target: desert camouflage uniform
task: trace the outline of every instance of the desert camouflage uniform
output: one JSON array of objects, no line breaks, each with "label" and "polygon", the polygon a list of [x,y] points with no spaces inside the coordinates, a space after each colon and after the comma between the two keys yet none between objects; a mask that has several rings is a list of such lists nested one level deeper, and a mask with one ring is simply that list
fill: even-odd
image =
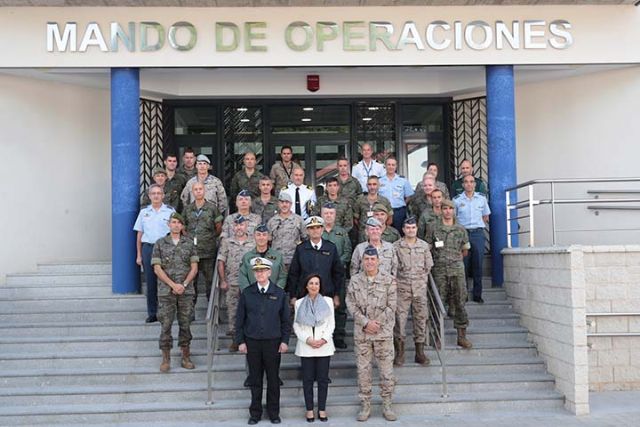
[{"label": "desert camouflage uniform", "polygon": [[240,295],[239,280],[239,271],[242,259],[245,254],[255,247],[255,242],[251,237],[243,241],[239,241],[234,237],[226,238],[221,241],[221,246],[217,257],[217,261],[224,261],[225,280],[229,286],[225,293],[225,298],[227,309],[229,332],[235,334],[235,321],[238,303]]},{"label": "desert camouflage uniform", "polygon": [[325,203],[330,202],[336,206],[336,217],[335,224],[345,229],[348,233],[353,226],[353,212],[350,200],[344,197],[338,196],[337,200],[332,200],[326,195],[324,195],[319,197],[316,203],[312,209],[312,215],[320,216],[322,207]]},{"label": "desert camouflage uniform", "polygon": [[260,197],[259,181],[263,174],[256,169],[249,178],[246,173],[244,168],[234,174],[231,183],[229,196],[232,204],[235,203],[236,197],[240,191],[245,189],[249,191],[251,194],[252,199]]},{"label": "desert camouflage uniform", "polygon": [[426,323],[428,319],[427,294],[428,284],[428,275],[433,264],[429,244],[418,238],[415,244],[409,244],[404,238],[394,243],[394,247],[398,258],[397,283],[397,300],[396,321],[394,329],[394,337],[404,339],[408,314],[410,309],[412,309],[414,342],[419,343],[426,343]]},{"label": "desert camouflage uniform", "polygon": [[[372,279],[368,279],[364,272],[352,276],[346,295],[346,304],[354,319],[354,351],[356,358],[358,377],[359,397],[361,401],[370,401],[372,393],[372,375],[373,359],[377,361],[380,378],[380,392],[383,399],[391,399],[396,381],[393,372],[394,349],[393,344],[393,326],[395,321],[396,301],[396,280],[391,276],[380,272]],[[381,328],[377,334],[366,334],[363,329],[371,319],[380,322]]]},{"label": "desert camouflage uniform", "polygon": [[[198,266],[198,275],[195,283],[203,282],[206,290],[206,297],[209,298],[211,291],[215,259],[217,250],[217,242],[216,225],[222,221],[222,217],[220,213],[213,203],[206,201],[202,208],[198,208],[194,202],[187,206],[183,213],[185,221],[185,230],[186,234],[194,243],[197,248],[200,260]],[[195,286],[194,304],[196,303],[198,291],[197,286]]]},{"label": "desert camouflage uniform", "polygon": [[276,197],[281,189],[287,187],[291,180],[291,176],[293,169],[296,165],[295,161],[291,163],[290,167],[285,170],[285,168],[282,161],[278,161],[273,164],[270,173],[270,177],[274,182],[274,187],[276,190]]},{"label": "desert camouflage uniform", "polygon": [[296,246],[303,240],[307,238],[306,229],[302,217],[291,212],[287,219],[278,214],[271,218],[267,224],[272,236],[272,248],[279,251],[282,254],[286,272],[291,262]]},{"label": "desert camouflage uniform", "polygon": [[[171,330],[173,322],[177,316],[179,327],[178,346],[183,347],[189,347],[192,337],[190,329],[191,318],[194,308],[194,299],[195,287],[193,283],[188,285],[182,295],[176,295],[169,285],[158,279],[158,301],[159,305],[157,317],[161,325],[161,333],[159,341],[159,349],[164,350],[172,349],[173,345]],[[183,283],[191,268],[191,263],[197,263],[199,259],[193,241],[182,235],[177,245],[173,243],[172,236],[168,235],[155,242],[151,259],[151,265],[160,265],[169,278],[177,283]]]},{"label": "desert camouflage uniform", "polygon": [[260,197],[252,199],[251,212],[256,214],[261,217],[261,224],[267,224],[270,219],[279,212],[278,201],[276,197],[271,196],[270,200],[265,204],[262,201]]},{"label": "desert camouflage uniform", "polygon": [[[433,276],[440,293],[442,301],[449,306],[449,310],[454,313],[454,327],[458,329],[468,327],[468,319],[465,306],[467,299],[466,281],[463,261],[462,250],[470,248],[467,231],[457,223],[450,225],[444,225],[441,219],[433,222],[427,229],[427,242],[431,244],[434,261]],[[438,242],[444,242],[440,248]]]},{"label": "desert camouflage uniform", "polygon": [[[212,175],[208,175],[203,182],[205,189],[205,199],[213,203],[222,215],[226,215],[228,213],[229,209],[226,192],[223,185],[222,181],[218,178]],[[191,190],[193,185],[198,181],[198,177],[194,176],[186,183],[181,195],[182,201],[185,207],[194,200]]]},{"label": "desert camouflage uniform", "polygon": [[[381,243],[381,247],[375,248],[378,250],[379,262],[379,270],[383,273],[395,277],[398,264],[398,259],[393,244],[388,242],[382,241]],[[362,263],[364,251],[370,245],[369,241],[363,242],[357,245],[352,255],[350,269],[351,276],[363,271],[363,267]]]},{"label": "desert camouflage uniform", "polygon": [[[227,216],[224,220],[222,227],[221,236],[221,240],[232,237],[234,234],[233,228],[234,224],[234,221],[240,214],[236,212]],[[261,218],[258,214],[250,213],[244,217],[248,220],[247,234],[252,237],[256,227],[261,224]]]}]

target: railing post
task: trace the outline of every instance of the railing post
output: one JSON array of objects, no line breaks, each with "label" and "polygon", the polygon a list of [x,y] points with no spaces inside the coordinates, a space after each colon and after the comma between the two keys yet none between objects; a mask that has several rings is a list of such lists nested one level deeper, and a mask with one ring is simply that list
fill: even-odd
[{"label": "railing post", "polygon": [[535,247],[534,228],[534,197],[533,184],[528,185],[529,199],[529,247]]},{"label": "railing post", "polygon": [[510,192],[511,191],[507,190],[505,199],[506,203],[506,219],[507,241],[507,247],[510,248],[512,247],[511,225],[511,221],[510,198]]},{"label": "railing post", "polygon": [[551,197],[551,211],[552,233],[552,245],[555,246],[556,244],[556,232],[555,211],[555,183],[551,181],[550,185]]}]

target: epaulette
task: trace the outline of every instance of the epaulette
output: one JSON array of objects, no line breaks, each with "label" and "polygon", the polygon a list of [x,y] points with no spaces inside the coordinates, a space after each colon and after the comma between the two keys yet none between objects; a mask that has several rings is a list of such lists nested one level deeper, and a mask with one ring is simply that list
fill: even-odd
[{"label": "epaulette", "polygon": [[314,189],[309,185],[306,185],[307,189],[312,190]]}]

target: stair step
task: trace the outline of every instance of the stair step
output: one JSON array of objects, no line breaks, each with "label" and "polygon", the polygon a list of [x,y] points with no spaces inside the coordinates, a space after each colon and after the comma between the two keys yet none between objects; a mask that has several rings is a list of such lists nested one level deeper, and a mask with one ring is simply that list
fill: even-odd
[{"label": "stair step", "polygon": [[83,274],[90,273],[97,274],[95,273],[104,274],[111,274],[112,270],[112,263],[109,261],[105,261],[101,262],[80,262],[58,263],[43,263],[37,265],[37,272],[47,274]]},{"label": "stair step", "polygon": [[10,274],[6,276],[6,283],[8,286],[21,285],[47,285],[51,286],[69,284],[110,283],[112,279],[110,273],[77,273],[73,274],[69,273],[27,273],[25,274]]}]

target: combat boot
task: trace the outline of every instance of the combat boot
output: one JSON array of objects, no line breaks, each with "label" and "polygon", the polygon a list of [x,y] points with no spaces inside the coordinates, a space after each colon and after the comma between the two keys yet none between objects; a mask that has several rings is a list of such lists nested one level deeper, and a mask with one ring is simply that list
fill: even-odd
[{"label": "combat boot", "polygon": [[392,405],[391,399],[389,398],[384,398],[383,400],[383,404],[382,413],[384,418],[388,421],[395,421],[397,420],[397,416],[393,410]]},{"label": "combat boot", "polygon": [[460,346],[465,349],[469,349],[472,348],[472,343],[466,337],[466,328],[458,328],[457,331],[458,332],[457,339],[457,345]]},{"label": "combat boot", "polygon": [[162,361],[160,365],[160,372],[167,373],[170,369],[170,349],[163,349],[162,352]]},{"label": "combat boot", "polygon": [[403,366],[405,358],[404,351],[404,340],[401,338],[395,338],[394,341],[394,348],[395,352],[394,363],[395,366]]},{"label": "combat boot", "polygon": [[424,343],[417,343],[416,341],[415,346],[415,362],[421,365],[426,366],[430,364],[430,359],[428,358],[424,352]]},{"label": "combat boot", "polygon": [[357,416],[357,421],[363,422],[368,420],[371,410],[371,405],[369,400],[364,400],[362,401],[361,402],[361,407],[359,412]]},{"label": "combat boot", "polygon": [[182,359],[181,366],[186,369],[194,369],[195,365],[191,362],[190,357],[190,350],[189,346],[184,346],[186,347],[182,347]]}]

